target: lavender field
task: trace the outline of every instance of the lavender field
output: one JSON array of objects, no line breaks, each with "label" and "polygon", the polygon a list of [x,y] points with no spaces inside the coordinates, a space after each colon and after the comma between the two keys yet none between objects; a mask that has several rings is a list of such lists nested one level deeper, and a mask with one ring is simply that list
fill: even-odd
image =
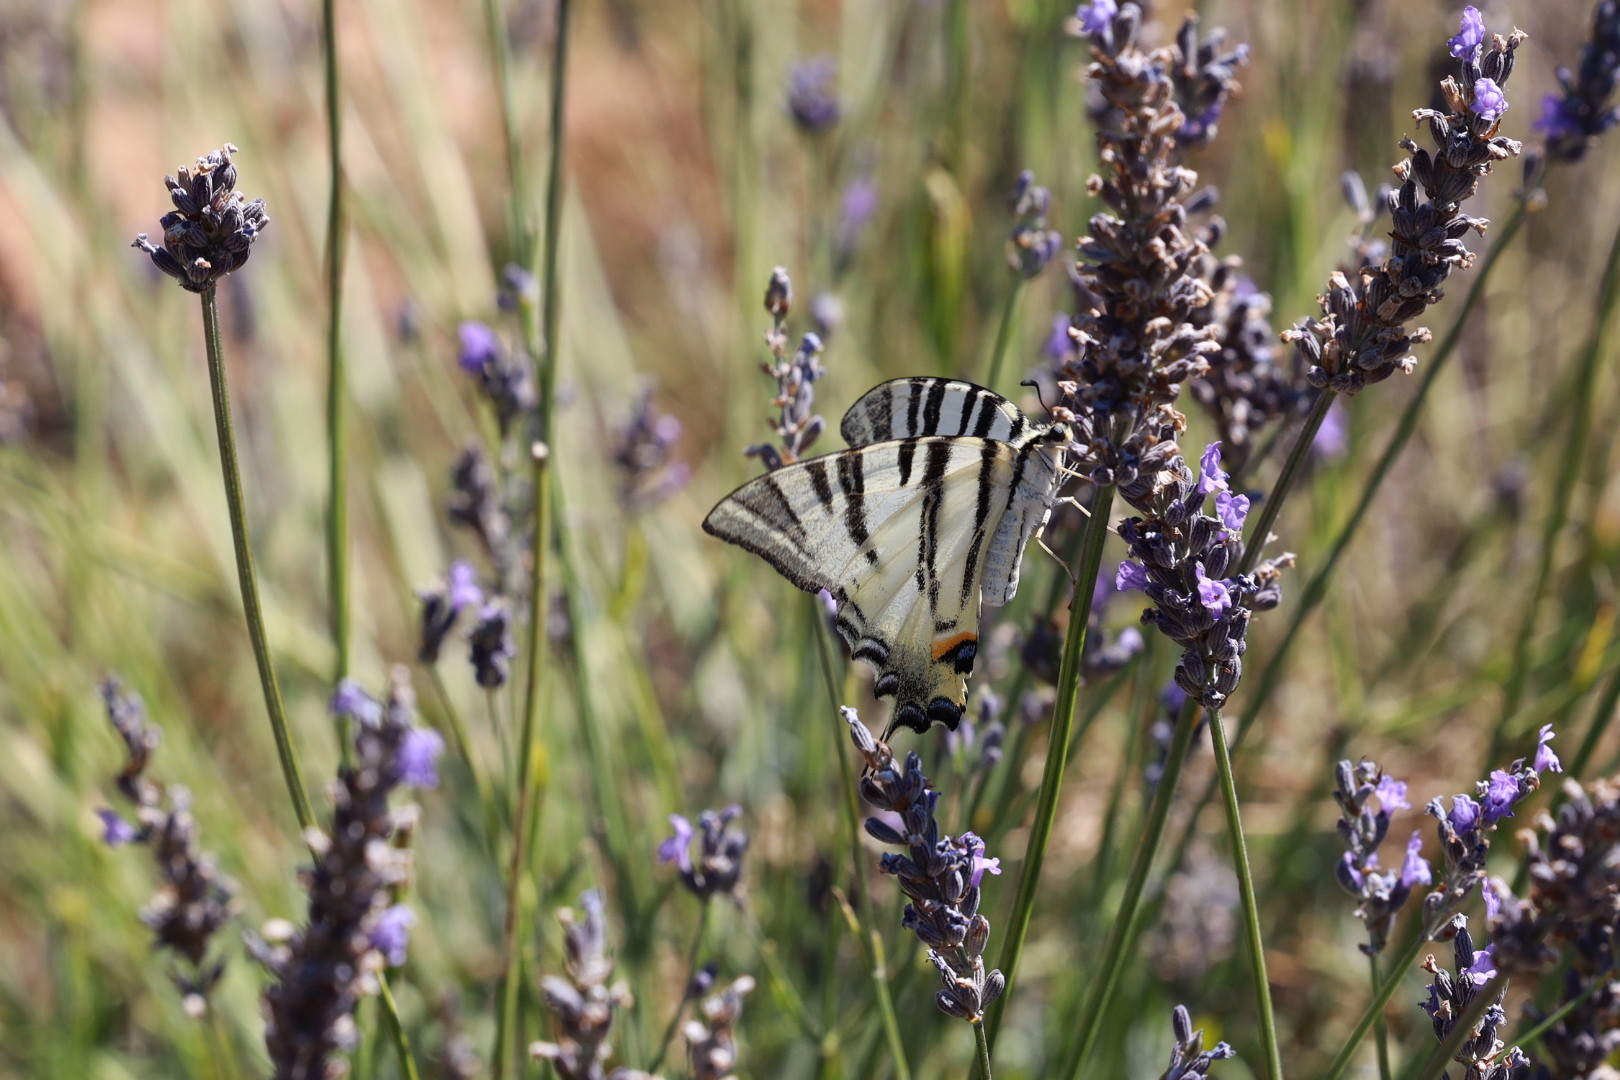
[{"label": "lavender field", "polygon": [[1234,0],[1183,7],[1144,2],[617,0],[0,1],[0,756],[0,1077],[89,1078],[1060,1080],[1611,1080],[1620,1061],[1620,500],[1614,319],[1620,282],[1620,3]]}]

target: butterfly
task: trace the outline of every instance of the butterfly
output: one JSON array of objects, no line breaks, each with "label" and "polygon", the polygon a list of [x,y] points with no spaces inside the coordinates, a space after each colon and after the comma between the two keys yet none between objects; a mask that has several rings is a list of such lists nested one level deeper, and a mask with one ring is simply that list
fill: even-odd
[{"label": "butterfly", "polygon": [[844,415],[840,430],[850,448],[784,466],[748,482],[719,502],[702,523],[706,532],[759,555],[796,586],[810,592],[828,591],[836,602],[835,626],[855,656],[876,670],[874,692],[896,702],[890,730],[901,724],[923,733],[935,722],[955,731],[966,707],[967,681],[977,655],[981,604],[1000,606],[1016,595],[1022,551],[1046,522],[1064,475],[1061,456],[1072,435],[1064,423],[1035,424],[1012,402],[981,386],[940,378],[914,377],[884,382],[866,393]]}]

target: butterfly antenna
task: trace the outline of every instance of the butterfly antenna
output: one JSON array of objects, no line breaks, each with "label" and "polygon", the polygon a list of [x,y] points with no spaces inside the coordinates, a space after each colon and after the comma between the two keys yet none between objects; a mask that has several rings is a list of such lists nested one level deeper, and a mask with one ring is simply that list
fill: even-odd
[{"label": "butterfly antenna", "polygon": [[1042,408],[1050,416],[1051,409],[1045,403],[1040,384],[1035,379],[1027,379],[1020,382],[1021,387],[1033,389]]}]

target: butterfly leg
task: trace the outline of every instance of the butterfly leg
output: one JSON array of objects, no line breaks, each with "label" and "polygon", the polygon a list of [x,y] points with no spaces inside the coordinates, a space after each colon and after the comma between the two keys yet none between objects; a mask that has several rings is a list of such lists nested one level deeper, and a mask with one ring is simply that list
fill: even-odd
[{"label": "butterfly leg", "polygon": [[1044,535],[1037,534],[1036,540],[1042,550],[1054,560],[1062,569],[1066,576],[1070,579],[1072,587],[1078,587],[1078,582],[1074,573],[1067,563],[1055,552],[1048,546],[1044,539]]}]

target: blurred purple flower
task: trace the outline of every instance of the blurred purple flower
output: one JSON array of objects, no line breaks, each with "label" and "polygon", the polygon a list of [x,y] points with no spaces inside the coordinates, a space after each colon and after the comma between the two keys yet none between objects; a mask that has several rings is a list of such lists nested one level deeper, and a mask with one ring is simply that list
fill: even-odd
[{"label": "blurred purple flower", "polygon": [[1582,129],[1578,119],[1571,115],[1570,107],[1577,102],[1556,93],[1548,93],[1543,97],[1541,117],[1532,123],[1533,129],[1544,133],[1549,140],[1553,140],[1581,135]]},{"label": "blurred purple flower", "polygon": [[1472,61],[1486,38],[1486,28],[1479,9],[1471,5],[1464,8],[1459,33],[1448,40],[1447,45],[1451,56],[1461,60]]},{"label": "blurred purple flower", "polygon": [[1133,656],[1140,652],[1145,646],[1145,641],[1139,629],[1134,626],[1127,626],[1119,632],[1115,643],[1116,649]]},{"label": "blurred purple flower", "polygon": [[1312,443],[1312,454],[1320,460],[1327,460],[1339,456],[1347,449],[1349,440],[1349,429],[1347,408],[1341,399],[1335,401],[1328,411]]},{"label": "blurred purple flower", "polygon": [[1494,80],[1487,78],[1479,78],[1473,84],[1473,99],[1469,110],[1488,119],[1500,118],[1509,108],[1505,94]]},{"label": "blurred purple flower", "polygon": [[345,678],[339,683],[330,700],[329,709],[333,716],[351,719],[361,723],[378,723],[382,716],[382,705],[373,698],[353,679]]},{"label": "blurred purple flower", "polygon": [[1409,889],[1418,884],[1427,885],[1432,884],[1432,873],[1429,863],[1421,856],[1422,839],[1419,831],[1414,830],[1409,842],[1400,870],[1400,882],[1403,887]]},{"label": "blurred purple flower", "polygon": [[406,953],[409,942],[409,928],[414,924],[415,914],[407,904],[397,904],[386,909],[378,918],[369,935],[370,944],[384,956],[389,966],[397,968],[406,962]]},{"label": "blurred purple flower", "polygon": [[1115,586],[1117,591],[1125,591],[1134,589],[1145,590],[1149,584],[1149,579],[1144,566],[1132,560],[1122,560],[1118,567],[1115,576]]},{"label": "blurred purple flower", "polygon": [[136,828],[114,811],[107,807],[95,810],[103,825],[102,842],[111,847],[117,847],[135,841],[139,835]]},{"label": "blurred purple flower", "polygon": [[1542,726],[1539,732],[1537,748],[1531,767],[1538,773],[1548,771],[1560,773],[1564,772],[1562,764],[1556,753],[1547,745],[1556,736],[1551,723]]},{"label": "blurred purple flower", "polygon": [[1106,28],[1118,12],[1117,0],[1092,0],[1090,4],[1081,5],[1075,13],[1083,33],[1096,34]]},{"label": "blurred purple flower", "polygon": [[1376,793],[1383,808],[1387,810],[1402,809],[1411,809],[1406,794],[1408,785],[1385,774],[1380,777],[1376,789]]},{"label": "blurred purple flower", "polygon": [[448,602],[453,611],[458,611],[463,608],[483,604],[483,594],[476,581],[476,571],[467,560],[456,560],[451,565],[448,576]]},{"label": "blurred purple flower", "polygon": [[413,727],[406,732],[398,749],[397,760],[400,783],[421,789],[431,790],[437,787],[439,780],[436,764],[445,747],[445,741],[439,733],[429,728]]},{"label": "blurred purple flower", "polygon": [[680,814],[670,814],[668,821],[675,832],[659,846],[657,853],[658,862],[663,865],[673,861],[683,873],[689,873],[692,868],[689,847],[695,832],[690,822]]},{"label": "blurred purple flower", "polygon": [[875,185],[868,176],[859,176],[849,182],[842,193],[840,227],[844,235],[852,238],[860,232],[876,213],[879,203],[878,193]]},{"label": "blurred purple flower", "polygon": [[792,66],[789,75],[786,105],[795,123],[806,133],[815,134],[831,128],[840,119],[841,109],[832,87],[837,66],[829,55],[817,55]]},{"label": "blurred purple flower", "polygon": [[1500,879],[1492,878],[1481,882],[1481,891],[1488,922],[1494,926],[1500,919],[1502,907],[1502,893],[1507,891],[1505,884]]},{"label": "blurred purple flower", "polygon": [[1073,320],[1067,313],[1054,316],[1050,333],[1043,347],[1043,355],[1055,365],[1061,365],[1076,353],[1075,341],[1070,332]]},{"label": "blurred purple flower", "polygon": [[458,331],[460,342],[459,364],[463,370],[471,374],[480,374],[498,361],[500,353],[500,342],[494,331],[488,325],[475,321],[466,321],[460,324]]}]

